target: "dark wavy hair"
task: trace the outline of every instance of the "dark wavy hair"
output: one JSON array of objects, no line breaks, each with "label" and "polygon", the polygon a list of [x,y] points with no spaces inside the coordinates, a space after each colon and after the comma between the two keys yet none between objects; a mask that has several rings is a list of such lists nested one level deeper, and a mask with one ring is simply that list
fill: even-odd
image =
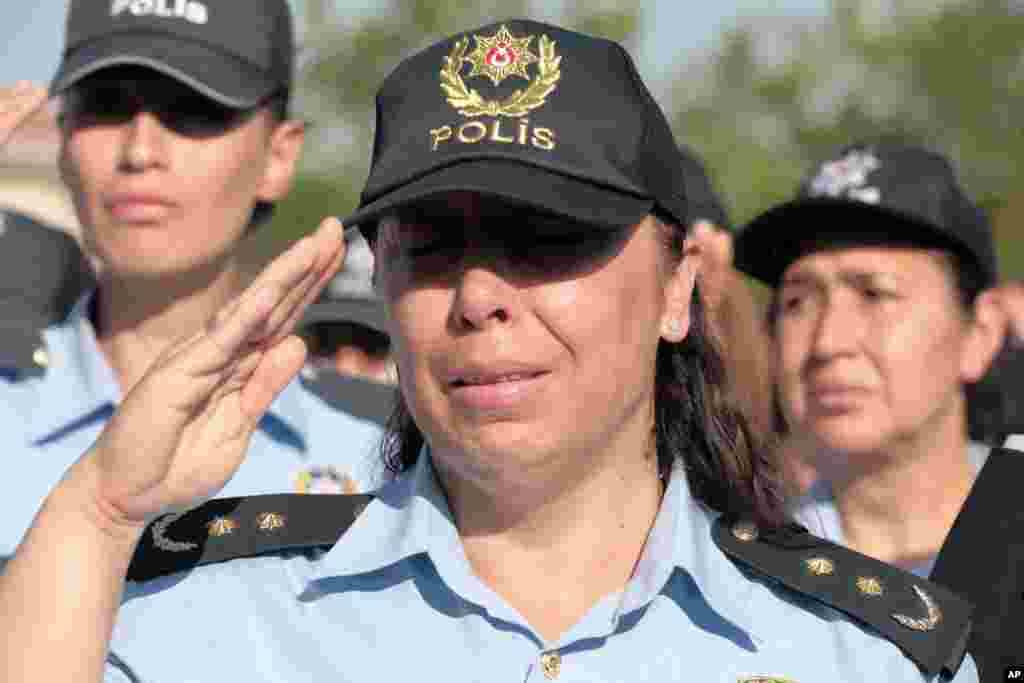
[{"label": "dark wavy hair", "polygon": [[[678,344],[660,340],[656,358],[654,435],[659,471],[666,479],[675,462],[682,461],[693,496],[705,505],[732,518],[747,518],[769,527],[787,523],[779,471],[767,442],[768,436],[753,429],[744,414],[727,399],[726,366],[708,325],[701,297],[695,287],[691,301],[689,334]],[[425,440],[398,391],[396,405],[380,447],[380,453],[387,470],[396,475],[415,465]],[[685,229],[666,217],[657,214],[666,247],[677,263],[683,256]]]}]

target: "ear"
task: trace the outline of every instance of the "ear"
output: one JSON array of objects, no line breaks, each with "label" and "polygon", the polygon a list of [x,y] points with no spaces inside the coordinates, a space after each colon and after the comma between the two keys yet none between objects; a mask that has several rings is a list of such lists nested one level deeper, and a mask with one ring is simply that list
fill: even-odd
[{"label": "ear", "polygon": [[687,336],[690,324],[690,307],[697,276],[700,271],[704,255],[699,243],[689,237],[684,241],[682,258],[674,268],[665,287],[665,308],[661,322],[661,336],[668,342],[679,343]]},{"label": "ear", "polygon": [[257,194],[257,199],[266,202],[272,202],[282,199],[289,192],[295,175],[305,136],[305,124],[298,120],[287,120],[276,124],[269,140],[267,162],[262,183]]},{"label": "ear", "polygon": [[1007,317],[995,290],[990,289],[979,295],[975,302],[973,320],[969,323],[970,329],[966,342],[962,348],[960,373],[962,381],[969,383],[977,382],[983,376],[1002,345],[1007,328]]}]

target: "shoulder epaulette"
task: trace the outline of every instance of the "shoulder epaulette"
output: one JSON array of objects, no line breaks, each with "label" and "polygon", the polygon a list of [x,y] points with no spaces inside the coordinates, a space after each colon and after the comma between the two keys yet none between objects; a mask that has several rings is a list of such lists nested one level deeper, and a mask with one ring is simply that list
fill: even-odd
[{"label": "shoulder epaulette", "polygon": [[717,546],[732,559],[802,595],[829,606],[874,629],[894,644],[929,677],[943,672],[949,676],[955,675],[965,655],[970,629],[971,605],[947,589],[888,564],[813,535],[800,525],[791,524],[778,529],[762,530],[750,522],[718,518],[713,534]]},{"label": "shoulder epaulette", "polygon": [[208,564],[294,549],[333,546],[372,499],[371,495],[359,494],[342,495],[324,494],[273,494],[214,499],[184,513],[169,513],[155,519],[145,530],[128,568],[127,577],[129,581],[145,581]]},{"label": "shoulder epaulette", "polygon": [[393,411],[396,404],[397,389],[392,386],[354,377],[346,376],[332,370],[324,369],[314,369],[299,375],[302,385],[334,409],[384,426]]}]

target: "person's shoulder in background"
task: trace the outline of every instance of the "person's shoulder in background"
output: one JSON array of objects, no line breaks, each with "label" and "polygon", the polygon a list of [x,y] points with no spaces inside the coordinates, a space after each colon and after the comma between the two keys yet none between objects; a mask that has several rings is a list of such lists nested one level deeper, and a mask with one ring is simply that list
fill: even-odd
[{"label": "person's shoulder in background", "polygon": [[27,374],[46,372],[48,355],[42,332],[46,327],[62,320],[81,295],[95,286],[95,276],[88,260],[75,240],[62,231],[42,224],[27,215],[0,209],[0,377],[11,380]]}]

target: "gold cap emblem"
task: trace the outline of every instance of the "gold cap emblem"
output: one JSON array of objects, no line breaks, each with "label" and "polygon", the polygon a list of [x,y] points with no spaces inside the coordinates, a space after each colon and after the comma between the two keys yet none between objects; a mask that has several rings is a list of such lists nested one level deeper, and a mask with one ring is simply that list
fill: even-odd
[{"label": "gold cap emblem", "polygon": [[805,565],[810,574],[817,576],[826,576],[834,574],[835,566],[833,560],[823,557],[810,558],[805,560]]},{"label": "gold cap emblem", "polygon": [[883,594],[884,590],[881,581],[875,577],[858,577],[856,583],[858,590],[862,593],[869,596],[879,596]]},{"label": "gold cap emblem", "polygon": [[212,537],[218,537],[230,534],[237,528],[237,522],[230,518],[226,517],[218,517],[207,523],[208,534]]},{"label": "gold cap emblem", "polygon": [[473,35],[477,48],[464,59],[473,66],[468,77],[483,76],[488,77],[496,87],[507,77],[516,76],[530,81],[527,65],[538,61],[538,57],[528,49],[534,37],[515,38],[504,25],[496,34],[490,37]]},{"label": "gold cap emblem", "polygon": [[[444,60],[441,72],[441,87],[449,103],[465,117],[488,116],[521,117],[545,103],[547,97],[555,88],[561,76],[560,67],[561,58],[555,54],[555,43],[545,35],[539,39],[539,54],[534,54],[529,48],[534,36],[517,38],[503,25],[493,37],[473,35],[477,47],[467,56],[469,39],[465,37],[455,42],[451,52]],[[529,80],[527,87],[516,91],[503,100],[486,100],[475,89],[468,87],[461,74],[465,61],[473,67],[467,77],[486,76],[496,87],[505,79],[514,76]],[[535,62],[538,66],[538,75],[531,80],[527,67]]]}]

